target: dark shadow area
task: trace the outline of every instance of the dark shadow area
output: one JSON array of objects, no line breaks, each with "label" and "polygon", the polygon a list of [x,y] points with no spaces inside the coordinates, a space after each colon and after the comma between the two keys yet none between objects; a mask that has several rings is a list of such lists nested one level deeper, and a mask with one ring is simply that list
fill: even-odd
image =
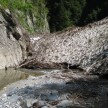
[{"label": "dark shadow area", "polygon": [[21,35],[15,31],[14,33],[13,31],[13,37],[17,40],[19,40],[21,37]]},{"label": "dark shadow area", "polygon": [[80,65],[79,64],[73,65],[69,63],[65,62],[61,63],[60,64],[63,69],[72,69],[70,70],[75,69],[76,69],[80,71],[84,71],[84,69],[80,67]]},{"label": "dark shadow area", "polygon": [[98,78],[103,79],[104,79],[108,80],[108,74],[103,74],[105,75],[102,75]]},{"label": "dark shadow area", "polygon": [[87,2],[87,3],[84,9],[83,10],[81,17],[77,25],[78,26],[83,26],[89,23],[91,23],[95,21],[98,21],[108,16],[108,4],[107,0],[86,0]]}]

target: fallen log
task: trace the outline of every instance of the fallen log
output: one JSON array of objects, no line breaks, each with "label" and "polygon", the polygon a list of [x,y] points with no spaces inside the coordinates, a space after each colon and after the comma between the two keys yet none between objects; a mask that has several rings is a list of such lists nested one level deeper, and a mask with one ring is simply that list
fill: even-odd
[{"label": "fallen log", "polygon": [[15,68],[17,69],[27,65],[28,64],[35,61],[35,57],[34,59],[27,61],[29,60],[25,61]]}]

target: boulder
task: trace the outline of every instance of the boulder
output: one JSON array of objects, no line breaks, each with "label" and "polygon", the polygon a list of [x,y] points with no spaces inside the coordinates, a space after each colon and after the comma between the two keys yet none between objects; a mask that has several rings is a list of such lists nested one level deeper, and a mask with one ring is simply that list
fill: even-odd
[{"label": "boulder", "polygon": [[29,38],[25,31],[24,30],[18,23],[18,22],[13,15],[8,9],[5,10],[0,7],[0,69],[6,68],[8,67],[12,67],[17,65],[23,61],[23,60],[27,58],[27,50],[30,48],[28,48],[30,43],[29,42]]},{"label": "boulder", "polygon": [[[47,34],[49,35],[43,37],[34,43],[34,49],[36,53],[34,54],[35,58],[35,61],[38,63],[47,64],[51,64],[55,63],[56,65],[59,64],[65,65],[65,66],[73,68],[81,68],[85,70],[89,73],[93,73],[95,72],[101,74],[101,73],[105,74],[108,73],[108,17],[100,21],[96,22],[92,24],[86,25],[88,26],[82,27],[70,28],[63,31],[51,34]],[[51,66],[54,67],[54,65]]]}]

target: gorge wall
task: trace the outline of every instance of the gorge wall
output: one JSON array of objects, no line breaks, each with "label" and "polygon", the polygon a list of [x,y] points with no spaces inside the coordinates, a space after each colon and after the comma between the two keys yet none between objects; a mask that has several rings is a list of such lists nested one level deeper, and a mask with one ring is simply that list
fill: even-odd
[{"label": "gorge wall", "polygon": [[0,69],[8,67],[12,67],[17,65],[25,59],[27,58],[27,49],[30,49],[28,48],[30,43],[29,42],[29,38],[27,34],[26,34],[24,30],[18,23],[14,16],[11,14],[9,10],[5,10],[0,7]]}]

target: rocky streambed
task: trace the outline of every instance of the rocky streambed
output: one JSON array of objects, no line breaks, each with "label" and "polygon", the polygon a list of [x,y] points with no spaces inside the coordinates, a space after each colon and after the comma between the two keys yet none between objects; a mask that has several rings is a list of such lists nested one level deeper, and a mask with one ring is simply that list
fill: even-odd
[{"label": "rocky streambed", "polygon": [[108,81],[104,79],[100,79],[98,76],[94,75],[85,75],[84,72],[82,72],[78,70],[53,70],[49,72],[48,72],[44,75],[36,77],[34,76],[29,76],[27,79],[18,81],[12,84],[5,87],[0,97],[0,108],[103,108],[101,107],[107,108],[108,104]]}]

